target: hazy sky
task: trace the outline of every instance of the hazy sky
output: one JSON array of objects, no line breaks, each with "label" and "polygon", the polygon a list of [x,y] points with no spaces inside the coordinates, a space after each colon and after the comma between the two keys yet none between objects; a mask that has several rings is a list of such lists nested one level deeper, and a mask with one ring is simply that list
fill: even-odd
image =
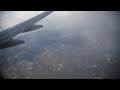
[{"label": "hazy sky", "polygon": [[[9,48],[4,49],[0,49],[0,56],[2,57],[0,61],[0,67],[2,67],[2,73],[7,76],[11,78],[41,78],[41,76],[45,78],[52,78],[50,77],[57,78],[104,78],[109,77],[116,78],[116,76],[120,76],[119,70],[119,68],[117,72],[115,69],[119,67],[120,57],[119,58],[120,48],[119,50],[120,42],[119,37],[120,31],[119,33],[120,27],[120,19],[118,14],[115,14],[118,12],[106,11],[56,11],[51,14],[36,24],[41,25],[45,26],[44,27],[30,32],[20,34],[13,38],[25,41],[25,43]],[[0,25],[5,28],[16,24],[34,16],[35,15],[41,13],[41,11],[15,11],[11,12],[7,11],[9,12],[0,12]]]}]

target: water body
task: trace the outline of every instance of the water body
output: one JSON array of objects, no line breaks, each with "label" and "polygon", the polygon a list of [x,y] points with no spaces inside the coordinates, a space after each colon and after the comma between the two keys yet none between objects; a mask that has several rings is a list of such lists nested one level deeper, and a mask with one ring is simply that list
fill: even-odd
[{"label": "water body", "polygon": [[[4,78],[17,79],[15,78],[22,79],[35,79],[39,78],[46,79],[57,79],[55,78],[62,79],[76,79],[74,78],[81,79],[115,79],[120,78],[119,63],[120,65],[120,54],[119,56],[120,50],[119,48],[120,44],[119,36],[120,34],[120,17],[119,12],[115,11],[56,11],[41,21],[36,24],[41,25],[45,26],[44,27],[40,29],[30,32],[19,34],[19,35],[15,37],[15,39],[22,40],[26,43],[23,43],[23,44],[8,48],[2,49],[0,49],[0,68],[1,74]],[[17,11],[12,15],[17,16],[9,19],[9,12],[2,15],[8,15],[7,18],[8,16],[6,23],[2,23],[2,26],[7,27],[9,27],[28,18],[29,17],[33,16],[39,12],[25,12],[21,12],[21,13]],[[11,24],[8,22],[11,22],[14,21],[14,22],[15,23]],[[32,13],[32,15],[29,14]],[[5,22],[4,19],[3,22]]]}]

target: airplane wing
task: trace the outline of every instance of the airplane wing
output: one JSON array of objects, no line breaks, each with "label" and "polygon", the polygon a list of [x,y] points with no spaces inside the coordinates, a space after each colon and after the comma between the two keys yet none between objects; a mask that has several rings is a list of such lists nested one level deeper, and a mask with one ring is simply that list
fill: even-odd
[{"label": "airplane wing", "polygon": [[34,26],[34,24],[46,17],[54,11],[47,11],[43,12],[43,13],[36,16],[32,18],[21,23],[7,29],[2,31],[1,33],[0,31],[0,46],[7,43],[7,42],[20,33],[31,31],[39,28],[42,28],[44,26],[38,25]]},{"label": "airplane wing", "polygon": [[43,28],[43,25],[34,25],[30,27],[22,32],[20,33],[23,33],[33,31],[40,28]]},{"label": "airplane wing", "polygon": [[22,40],[12,39],[10,40],[4,44],[0,46],[0,49],[3,49],[12,47],[23,44],[24,43],[26,43]]}]

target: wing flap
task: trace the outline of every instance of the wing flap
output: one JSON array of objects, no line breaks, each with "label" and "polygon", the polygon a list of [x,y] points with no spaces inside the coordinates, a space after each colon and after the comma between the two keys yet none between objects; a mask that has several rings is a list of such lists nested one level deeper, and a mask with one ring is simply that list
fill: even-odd
[{"label": "wing flap", "polygon": [[12,47],[23,44],[24,43],[26,43],[22,40],[12,39],[10,40],[6,43],[0,46],[0,49],[3,49]]},{"label": "wing flap", "polygon": [[29,28],[23,31],[22,33],[33,31],[38,29],[43,28],[43,25],[34,25]]}]

